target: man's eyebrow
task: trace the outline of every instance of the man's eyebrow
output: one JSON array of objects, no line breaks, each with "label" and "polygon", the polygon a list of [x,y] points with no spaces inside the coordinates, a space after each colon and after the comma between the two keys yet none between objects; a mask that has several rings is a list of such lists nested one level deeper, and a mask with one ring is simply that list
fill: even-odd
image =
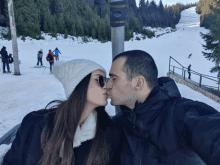
[{"label": "man's eyebrow", "polygon": [[119,77],[117,75],[110,73],[109,76],[112,77],[112,76]]}]

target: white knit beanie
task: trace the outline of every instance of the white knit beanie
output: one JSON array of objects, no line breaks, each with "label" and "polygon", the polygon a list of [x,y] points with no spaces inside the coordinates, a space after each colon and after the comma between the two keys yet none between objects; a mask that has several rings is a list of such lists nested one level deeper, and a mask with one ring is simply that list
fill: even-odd
[{"label": "white knit beanie", "polygon": [[53,68],[53,73],[58,80],[60,80],[64,87],[67,100],[75,88],[80,82],[85,77],[90,73],[96,70],[102,70],[106,75],[106,70],[100,65],[93,61],[85,59],[76,59],[74,60],[69,61],[65,62],[61,61],[56,62],[56,63]]}]

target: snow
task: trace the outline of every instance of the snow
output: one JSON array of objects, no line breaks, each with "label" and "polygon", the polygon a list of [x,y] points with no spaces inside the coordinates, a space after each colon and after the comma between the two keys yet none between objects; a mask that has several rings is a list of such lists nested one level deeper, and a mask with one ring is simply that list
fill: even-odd
[{"label": "snow", "polygon": [[[16,125],[20,123],[25,115],[32,111],[35,111],[44,108],[50,101],[59,99],[64,100],[65,96],[64,90],[62,84],[50,73],[49,68],[30,68],[35,66],[37,62],[37,52],[42,48],[44,54],[42,63],[48,67],[45,57],[49,49],[54,50],[57,46],[62,53],[60,56],[60,60],[66,61],[79,58],[94,60],[105,68],[108,74],[110,70],[112,58],[111,42],[101,43],[90,38],[88,43],[83,43],[81,37],[77,38],[69,35],[67,39],[63,39],[63,35],[59,35],[57,39],[52,37],[47,34],[42,33],[42,36],[44,36],[45,40],[37,40],[26,37],[25,42],[21,40],[21,37],[17,39],[19,52],[19,60],[21,60],[20,69],[21,75],[17,76],[10,74],[3,74],[1,67],[0,76],[0,137],[1,137]],[[195,11],[195,7],[192,8],[182,11],[180,21],[175,32],[171,32],[170,28],[164,29],[160,28],[156,31],[157,35],[165,34],[157,38],[155,37],[151,39],[146,38],[139,41],[133,39],[125,42],[125,51],[136,49],[140,49],[145,51],[152,55],[158,67],[159,77],[167,75],[169,64],[169,57],[171,56],[186,67],[190,64],[192,64],[191,69],[200,73],[216,77],[218,73],[210,73],[209,70],[215,64],[205,59],[201,52],[203,48],[201,44],[206,44],[201,38],[198,32],[209,33],[204,27],[199,27],[199,15]],[[194,100],[202,101],[220,111],[220,104],[197,92],[186,86],[176,83],[182,96]],[[0,39],[0,46],[6,46],[8,53],[12,53],[12,42],[7,40]],[[10,147],[10,145],[0,145],[0,162],[4,154]],[[109,104],[106,106],[106,110],[110,115],[114,115],[114,107]],[[191,75],[193,80],[199,81],[199,76]],[[189,60],[188,55],[192,52],[192,56]],[[6,28],[1,28],[0,31],[7,30]],[[212,82],[203,80],[208,84]],[[172,61],[171,64],[178,65]]]}]

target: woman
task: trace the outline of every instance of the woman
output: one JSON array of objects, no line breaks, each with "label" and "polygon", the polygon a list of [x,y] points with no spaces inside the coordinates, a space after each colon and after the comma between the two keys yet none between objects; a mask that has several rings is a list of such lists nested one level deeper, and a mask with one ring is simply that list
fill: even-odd
[{"label": "woman", "polygon": [[51,50],[52,49],[49,49],[49,53],[47,54],[46,59],[50,64],[50,71],[52,74],[52,67],[54,63],[54,58],[52,57],[58,57],[52,53]]},{"label": "woman", "polygon": [[[64,87],[67,100],[65,101],[58,101],[60,103],[56,106],[52,106],[51,110],[42,110],[32,112],[25,116],[13,142],[11,148],[5,155],[2,165],[36,165],[38,164],[43,165],[117,165],[119,161],[117,157],[120,143],[120,127],[111,119],[105,111],[105,107],[107,104],[107,98],[105,82],[105,69],[93,61],[81,59],[64,62],[58,62],[54,67],[54,74],[62,83]],[[57,101],[52,101],[47,106],[52,104]]]}]

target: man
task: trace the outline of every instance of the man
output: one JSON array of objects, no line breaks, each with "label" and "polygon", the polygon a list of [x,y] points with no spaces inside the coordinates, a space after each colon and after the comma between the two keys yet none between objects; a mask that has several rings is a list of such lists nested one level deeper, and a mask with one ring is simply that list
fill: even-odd
[{"label": "man", "polygon": [[40,62],[42,67],[43,65],[42,59],[43,55],[43,50],[41,48],[39,52],[38,50],[37,58],[38,56],[38,61],[36,65],[38,66]]},{"label": "man", "polygon": [[157,67],[152,57],[146,52],[137,50],[123,52],[113,59],[113,63],[109,73],[110,77],[106,86],[109,92],[109,97],[113,106],[120,106],[121,112],[114,117],[117,122],[121,124],[123,132],[123,139],[121,145],[120,160],[121,158],[121,165],[203,165],[206,163],[209,165],[219,165],[220,159],[220,114],[218,111],[204,103],[187,99],[182,97],[173,79],[166,77],[157,78],[158,74]]},{"label": "man", "polygon": [[6,73],[5,68],[5,64],[7,67],[8,73],[11,73],[10,70],[8,59],[9,55],[8,57],[8,54],[6,50],[6,48],[7,47],[3,46],[0,52],[0,53],[2,57],[3,69],[3,73]]},{"label": "man", "polygon": [[58,58],[57,57],[59,56],[54,55],[51,51],[51,49],[49,49],[49,53],[47,54],[46,59],[50,64],[50,72],[52,75],[52,67],[54,64],[54,57]]},{"label": "man", "polygon": [[191,79],[191,64],[189,64],[188,69],[188,79]]}]

